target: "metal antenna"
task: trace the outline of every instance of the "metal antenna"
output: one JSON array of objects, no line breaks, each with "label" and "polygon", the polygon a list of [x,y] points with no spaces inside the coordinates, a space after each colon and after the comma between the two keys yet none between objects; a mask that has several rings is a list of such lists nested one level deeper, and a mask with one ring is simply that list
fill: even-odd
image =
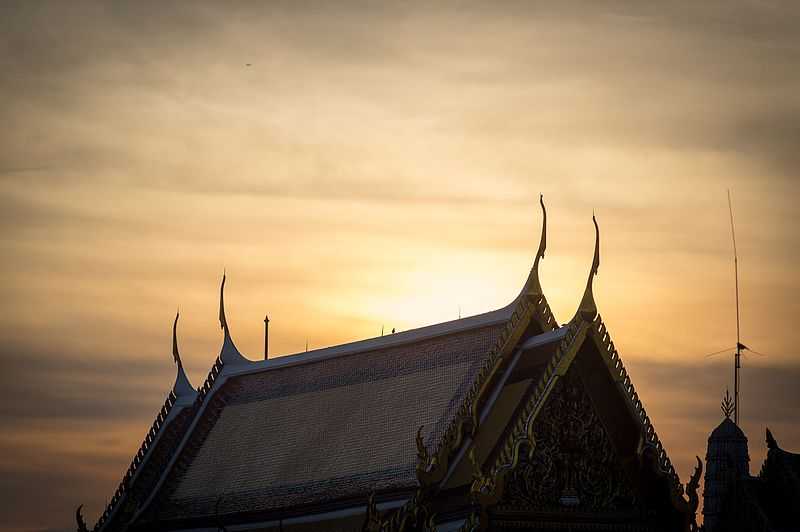
[{"label": "metal antenna", "polygon": [[741,412],[739,392],[740,384],[741,352],[742,345],[740,339],[740,322],[739,299],[738,270],[738,260],[735,237],[735,232],[730,191],[728,188],[727,194],[729,210],[734,256],[735,281],[736,313],[736,323],[737,339],[735,356],[734,379],[734,403],[735,407],[734,414],[734,423],[738,426]]}]

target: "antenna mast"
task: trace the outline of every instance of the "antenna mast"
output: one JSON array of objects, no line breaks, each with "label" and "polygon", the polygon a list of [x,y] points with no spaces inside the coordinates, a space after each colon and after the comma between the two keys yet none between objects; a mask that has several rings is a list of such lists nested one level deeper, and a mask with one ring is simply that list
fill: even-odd
[{"label": "antenna mast", "polygon": [[730,190],[728,189],[727,194],[730,218],[734,257],[735,280],[736,312],[736,323],[737,339],[735,356],[734,379],[734,403],[735,407],[734,414],[734,422],[739,426],[740,410],[739,388],[740,384],[741,352],[742,345],[740,341],[740,323],[739,300],[738,271],[738,260],[735,237],[735,233]]}]

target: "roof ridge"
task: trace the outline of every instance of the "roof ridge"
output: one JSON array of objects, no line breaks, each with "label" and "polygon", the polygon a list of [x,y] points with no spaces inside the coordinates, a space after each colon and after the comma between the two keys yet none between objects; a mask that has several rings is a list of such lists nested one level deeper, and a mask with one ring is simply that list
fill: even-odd
[{"label": "roof ridge", "polygon": [[467,317],[423,326],[382,336],[367,338],[307,351],[277,356],[264,360],[250,361],[245,365],[239,365],[226,371],[226,375],[242,375],[305,364],[377,350],[401,346],[494,325],[507,321],[511,318],[517,299],[510,304],[498,309]]}]

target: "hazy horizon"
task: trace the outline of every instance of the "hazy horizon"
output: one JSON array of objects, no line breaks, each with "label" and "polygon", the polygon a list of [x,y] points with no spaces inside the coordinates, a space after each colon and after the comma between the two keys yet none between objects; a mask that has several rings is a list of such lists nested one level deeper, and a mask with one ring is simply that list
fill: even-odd
[{"label": "hazy horizon", "polygon": [[227,270],[226,311],[235,344],[251,360],[263,357],[263,318],[269,313],[271,356],[285,355],[379,335],[382,328],[404,330],[498,309],[513,300],[525,281],[539,243],[542,193],[548,212],[548,252],[540,267],[543,289],[560,324],[573,317],[592,259],[594,211],[601,230],[601,267],[594,286],[598,307],[662,441],[684,482],[721,417],[719,402],[732,380],[732,354],[704,356],[736,343],[733,264],[726,190],[732,193],[739,253],[742,342],[762,354],[745,358],[742,381],[743,427],[750,440],[751,473],[757,473],[765,453],[764,430],[768,425],[783,448],[800,451],[800,357],[793,337],[800,312],[798,176],[800,157],[800,6],[790,2],[672,2],[665,6],[628,2],[544,2],[403,4],[288,2],[255,3],[31,2],[0,4],[0,119],[0,242],[4,296],[1,304],[3,423],[0,451],[1,530],[73,530],[74,507],[83,502],[90,525],[103,510],[172,385],[171,325],[178,307],[181,354],[193,385],[201,384],[222,344],[217,315],[220,275]]}]

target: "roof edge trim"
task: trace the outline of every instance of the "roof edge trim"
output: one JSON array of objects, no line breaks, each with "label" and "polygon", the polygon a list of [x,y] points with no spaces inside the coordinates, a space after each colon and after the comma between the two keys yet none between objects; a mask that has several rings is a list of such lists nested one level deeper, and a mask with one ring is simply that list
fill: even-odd
[{"label": "roof edge trim", "polygon": [[357,354],[370,351],[395,347],[479,328],[495,325],[508,321],[511,317],[515,302],[496,310],[460,319],[421,327],[383,336],[365,339],[304,352],[277,356],[266,360],[252,361],[245,359],[248,363],[246,367],[229,368],[225,375],[236,376],[312,363],[328,359]]}]

